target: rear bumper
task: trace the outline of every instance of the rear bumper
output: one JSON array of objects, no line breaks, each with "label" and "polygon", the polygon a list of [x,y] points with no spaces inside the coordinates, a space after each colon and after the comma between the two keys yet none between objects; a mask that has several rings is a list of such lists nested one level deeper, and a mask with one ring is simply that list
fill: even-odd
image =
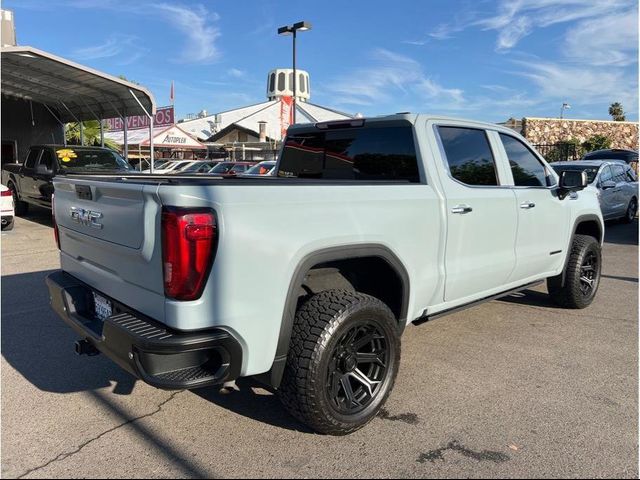
[{"label": "rear bumper", "polygon": [[238,378],[242,363],[242,350],[240,344],[229,332],[219,329],[185,333],[169,329],[164,325],[146,317],[110,298],[114,313],[103,321],[97,319],[94,314],[92,288],[66,272],[58,271],[46,277],[52,309],[83,338],[121,367],[152,386],[165,389],[189,389],[218,384]]}]

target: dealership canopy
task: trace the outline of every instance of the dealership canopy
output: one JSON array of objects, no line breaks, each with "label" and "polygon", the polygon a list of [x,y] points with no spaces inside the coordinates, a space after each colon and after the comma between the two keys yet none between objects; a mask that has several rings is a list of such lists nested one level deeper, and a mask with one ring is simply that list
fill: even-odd
[{"label": "dealership canopy", "polygon": [[151,93],[143,87],[28,46],[11,46],[0,49],[2,63],[1,76],[1,88],[3,94],[44,104],[55,111],[62,122],[82,121],[136,115],[155,114],[155,102]]}]

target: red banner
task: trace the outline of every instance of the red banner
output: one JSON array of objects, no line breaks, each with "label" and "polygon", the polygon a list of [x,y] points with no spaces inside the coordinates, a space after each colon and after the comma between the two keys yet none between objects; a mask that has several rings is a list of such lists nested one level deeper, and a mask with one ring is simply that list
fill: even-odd
[{"label": "red banner", "polygon": [[[174,124],[174,106],[158,108],[154,117],[154,127],[165,126],[169,126]],[[128,130],[140,129],[149,127],[149,118],[145,115],[138,116],[127,117],[127,126]],[[115,118],[106,119],[106,123],[109,131],[122,131],[124,127],[122,119],[117,117]]]},{"label": "red banner", "polygon": [[285,137],[287,130],[293,121],[293,97],[289,96],[282,96],[281,99],[280,120],[281,126],[281,138]]}]

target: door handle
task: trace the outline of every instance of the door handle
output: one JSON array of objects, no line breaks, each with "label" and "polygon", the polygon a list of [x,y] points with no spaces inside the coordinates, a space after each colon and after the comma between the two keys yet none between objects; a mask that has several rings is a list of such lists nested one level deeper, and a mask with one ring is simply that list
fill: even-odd
[{"label": "door handle", "polygon": [[528,201],[520,204],[520,208],[525,209],[530,209],[535,207],[535,203]]},{"label": "door handle", "polygon": [[450,210],[454,214],[466,214],[472,212],[473,208],[467,205],[457,205]]}]

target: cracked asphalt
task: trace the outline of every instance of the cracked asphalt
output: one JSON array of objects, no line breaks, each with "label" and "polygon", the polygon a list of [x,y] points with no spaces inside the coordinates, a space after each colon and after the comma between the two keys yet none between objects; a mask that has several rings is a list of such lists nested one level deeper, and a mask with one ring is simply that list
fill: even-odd
[{"label": "cracked asphalt", "polygon": [[274,395],[251,380],[238,381],[238,391],[224,392],[211,388],[194,391],[165,392],[138,382],[102,356],[78,358],[73,352],[74,334],[49,309],[44,276],[60,266],[48,215],[43,210],[26,219],[17,219],[14,232],[2,233],[1,458],[2,478],[87,477],[147,478],[166,477],[390,477],[595,477],[638,478],[638,225],[607,224],[603,278],[595,304],[582,311],[565,311],[548,302],[544,286],[406,330],[400,372],[394,391],[379,417],[361,431],[344,438],[317,436],[288,416]]}]

